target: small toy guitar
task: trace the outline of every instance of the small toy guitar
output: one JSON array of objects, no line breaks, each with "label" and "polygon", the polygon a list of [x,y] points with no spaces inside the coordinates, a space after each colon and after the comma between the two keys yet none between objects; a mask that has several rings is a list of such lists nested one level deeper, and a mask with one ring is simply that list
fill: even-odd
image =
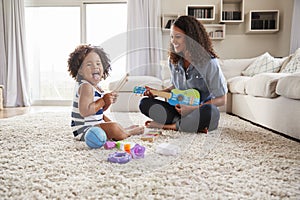
[{"label": "small toy guitar", "polygon": [[[176,104],[193,105],[193,106],[201,104],[200,103],[200,93],[195,89],[181,90],[177,89],[173,89],[170,93],[168,92],[163,92],[154,90],[150,90],[152,94],[167,99],[169,104],[175,106]],[[146,88],[144,87],[137,86],[135,87],[134,88],[133,93],[143,95],[146,90]]]}]

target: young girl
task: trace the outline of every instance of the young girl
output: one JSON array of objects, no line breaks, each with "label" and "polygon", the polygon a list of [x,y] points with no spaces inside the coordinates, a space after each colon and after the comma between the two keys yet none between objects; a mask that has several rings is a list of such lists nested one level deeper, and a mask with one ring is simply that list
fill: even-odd
[{"label": "young girl", "polygon": [[114,92],[108,93],[104,93],[100,87],[99,84],[102,79],[106,79],[109,74],[109,70],[111,70],[110,61],[107,55],[101,47],[88,45],[79,45],[70,55],[68,61],[68,70],[70,74],[76,81],[74,98],[73,103],[72,118],[73,136],[82,141],[84,140],[84,135],[88,132],[90,127],[97,126],[103,129],[106,133],[108,139],[117,140],[122,140],[132,135],[144,133],[144,127],[140,126],[132,126],[125,129],[121,127],[118,123],[111,121],[108,117],[104,115],[104,111],[108,109],[110,105],[116,101],[118,95]]}]

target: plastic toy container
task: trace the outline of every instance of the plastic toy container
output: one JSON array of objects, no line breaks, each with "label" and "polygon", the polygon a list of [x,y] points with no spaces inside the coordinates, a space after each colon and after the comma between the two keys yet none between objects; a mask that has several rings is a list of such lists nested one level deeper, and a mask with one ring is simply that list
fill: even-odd
[{"label": "plastic toy container", "polygon": [[180,149],[179,148],[178,146],[173,144],[167,143],[162,143],[158,145],[156,149],[156,153],[164,155],[169,155],[174,156],[178,154]]}]

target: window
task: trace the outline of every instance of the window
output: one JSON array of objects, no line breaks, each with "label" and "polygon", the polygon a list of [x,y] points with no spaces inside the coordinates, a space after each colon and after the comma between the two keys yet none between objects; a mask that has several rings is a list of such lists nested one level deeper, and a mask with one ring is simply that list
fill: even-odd
[{"label": "window", "polygon": [[108,3],[104,4],[86,4],[86,31],[87,43],[95,45],[99,45],[103,47],[105,51],[109,54],[111,60],[111,64],[112,70],[110,73],[110,77],[108,77],[104,84],[109,82],[121,78],[125,74],[126,70],[126,46],[127,16],[127,4],[123,3]]},{"label": "window", "polygon": [[[88,3],[77,5],[48,5],[47,6],[35,5],[25,8],[25,15],[27,42],[28,51],[27,52],[30,75],[31,95],[33,100],[33,104],[40,104],[44,105],[53,102],[58,105],[64,101],[71,102],[73,97],[74,79],[71,78],[67,70],[67,60],[70,53],[79,43],[86,43],[94,45],[101,45],[110,56],[112,63],[112,69],[111,76],[106,82],[117,79],[125,73],[126,67],[125,50],[126,52],[126,38],[127,20],[127,3],[106,3]],[[85,21],[80,20],[85,19]]]},{"label": "window", "polygon": [[30,75],[31,95],[33,100],[66,100],[71,99],[73,91],[74,83],[72,79],[68,74],[67,69],[67,61],[68,55],[80,41],[80,7],[27,7],[25,15],[26,25],[27,45],[28,49],[27,53],[30,70]]}]

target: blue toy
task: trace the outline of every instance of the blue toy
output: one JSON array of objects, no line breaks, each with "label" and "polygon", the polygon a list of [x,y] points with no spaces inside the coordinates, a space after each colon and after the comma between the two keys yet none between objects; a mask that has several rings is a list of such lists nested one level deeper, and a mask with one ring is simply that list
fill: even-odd
[{"label": "blue toy", "polygon": [[99,127],[91,127],[86,133],[84,139],[85,137],[85,141],[87,145],[87,146],[94,149],[95,148],[101,148],[105,143],[107,139],[107,137],[105,131]]}]

